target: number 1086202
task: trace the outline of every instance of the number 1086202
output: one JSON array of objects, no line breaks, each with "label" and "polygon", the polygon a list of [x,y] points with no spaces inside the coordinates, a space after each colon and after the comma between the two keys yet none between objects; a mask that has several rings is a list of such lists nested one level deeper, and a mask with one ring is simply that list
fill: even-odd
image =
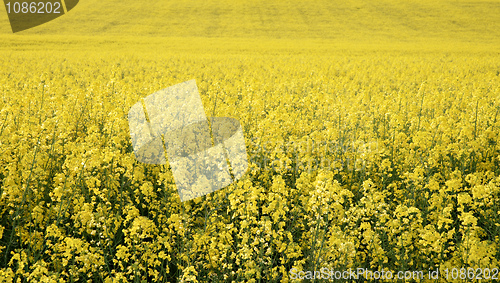
[{"label": "number 1086202", "polygon": [[62,11],[61,2],[7,2],[6,5],[5,3],[8,15],[12,13],[17,14],[59,14],[63,13]]}]

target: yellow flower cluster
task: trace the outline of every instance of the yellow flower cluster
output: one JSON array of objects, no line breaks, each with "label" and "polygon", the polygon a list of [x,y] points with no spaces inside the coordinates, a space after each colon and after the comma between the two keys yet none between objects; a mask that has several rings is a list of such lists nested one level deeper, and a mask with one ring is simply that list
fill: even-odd
[{"label": "yellow flower cluster", "polygon": [[[105,57],[72,54],[67,58],[53,58],[47,53],[11,53],[0,60],[0,282],[153,282],[288,282],[290,269],[306,270],[363,268],[373,270],[424,270],[455,267],[500,268],[500,84],[497,54],[370,52],[366,54],[346,51],[323,54],[229,54],[225,55],[168,53],[161,57],[133,59],[119,54]],[[192,78],[196,79],[208,116],[233,117],[242,122],[250,166],[245,176],[225,189],[181,203],[169,166],[141,164],[135,160],[128,129],[127,112],[140,99],[155,91]]]}]

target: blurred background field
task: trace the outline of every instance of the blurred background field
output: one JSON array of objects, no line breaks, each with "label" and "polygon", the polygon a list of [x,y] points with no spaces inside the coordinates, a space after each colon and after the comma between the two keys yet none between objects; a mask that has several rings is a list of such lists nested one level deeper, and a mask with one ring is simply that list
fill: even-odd
[{"label": "blurred background field", "polygon": [[[419,270],[465,268],[498,268],[500,259],[500,143],[500,1],[352,1],[337,3],[330,1],[91,1],[82,1],[68,14],[44,25],[12,35],[5,12],[0,12],[0,281],[94,282],[231,282],[279,282],[291,280],[289,270],[350,269]],[[158,90],[195,78],[208,116],[233,117],[242,122],[251,168],[245,177],[229,187],[193,201],[181,204],[168,166],[143,165],[134,160],[126,116],[130,107],[142,98]],[[452,278],[440,277],[442,283]]]},{"label": "blurred background field", "polygon": [[211,49],[234,49],[246,52],[257,47],[292,49],[305,47],[305,50],[320,48],[356,49],[364,46],[379,49],[434,49],[448,51],[485,49],[489,51],[498,51],[500,32],[499,20],[500,8],[498,1],[380,1],[373,2],[363,1],[336,2],[332,1],[183,1],[101,1],[92,0],[80,2],[74,11],[56,20],[18,34],[12,35],[6,13],[0,13],[0,33],[2,40],[1,47],[9,50],[38,48],[45,43],[58,43],[56,49],[95,47],[102,49],[123,49],[127,46],[141,50],[141,46],[153,47],[159,45],[158,51],[168,49],[206,52]]}]

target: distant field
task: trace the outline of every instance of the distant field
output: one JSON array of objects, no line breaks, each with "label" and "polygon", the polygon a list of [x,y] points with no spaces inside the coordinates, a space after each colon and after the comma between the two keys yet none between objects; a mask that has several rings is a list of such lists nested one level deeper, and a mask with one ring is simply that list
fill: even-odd
[{"label": "distant field", "polygon": [[[0,11],[0,282],[300,282],[299,271],[342,271],[354,269],[393,271],[392,278],[381,282],[396,282],[397,271],[423,271],[424,277],[405,278],[409,282],[449,282],[456,278],[469,282],[481,275],[485,282],[495,281],[500,263],[500,1],[491,1],[287,1],[90,1],[83,1],[67,15],[41,26],[12,35],[5,13]],[[152,92],[195,78],[207,116],[236,118],[242,123],[250,168],[244,177],[230,186],[194,200],[181,203],[169,165],[150,165],[137,162],[132,148],[127,115],[130,107]],[[440,269],[439,280],[430,280],[428,272]]]},{"label": "distant field", "polygon": [[[147,44],[148,38],[164,38],[163,42],[169,46],[174,45],[169,38],[196,38],[197,45],[202,49],[204,40],[209,37],[208,42],[217,46],[234,45],[241,47],[249,44],[253,46],[260,41],[268,42],[273,45],[291,45],[287,40],[293,40],[294,49],[302,44],[309,45],[310,39],[326,43],[329,47],[356,48],[364,47],[405,48],[440,48],[446,50],[478,48],[489,48],[497,51],[500,44],[500,1],[494,1],[329,1],[205,1],[102,1],[90,0],[80,2],[76,8],[68,14],[51,22],[12,36],[5,11],[0,13],[0,47],[5,48],[10,42],[41,41],[55,35],[54,41],[79,41],[71,36],[87,36],[108,38],[114,42],[124,37]],[[37,34],[44,37],[29,37]]]}]

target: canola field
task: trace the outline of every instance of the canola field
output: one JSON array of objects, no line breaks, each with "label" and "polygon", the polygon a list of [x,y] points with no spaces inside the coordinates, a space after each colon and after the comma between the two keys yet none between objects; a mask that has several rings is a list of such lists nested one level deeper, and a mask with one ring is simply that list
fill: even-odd
[{"label": "canola field", "polygon": [[[143,13],[137,1],[110,1],[103,5],[96,1],[83,1],[72,12],[48,24],[13,35],[5,25],[0,30],[0,266],[0,282],[303,282],[461,282],[495,282],[500,268],[500,24],[500,6],[496,1],[418,2],[389,1],[374,3],[359,1],[336,5],[324,0],[306,4],[296,1],[225,3],[211,0],[197,10],[190,1],[151,5]],[[250,169],[240,180],[219,191],[181,203],[169,165],[150,165],[137,162],[132,148],[127,114],[131,106],[156,91],[195,78],[207,117],[233,117],[242,124]],[[335,271],[392,271],[392,277],[376,278],[364,274],[350,279],[336,278]],[[411,271],[411,277],[395,278],[398,272]],[[430,278],[430,271],[438,270],[439,278]],[[137,23],[124,20],[129,12]]]}]

